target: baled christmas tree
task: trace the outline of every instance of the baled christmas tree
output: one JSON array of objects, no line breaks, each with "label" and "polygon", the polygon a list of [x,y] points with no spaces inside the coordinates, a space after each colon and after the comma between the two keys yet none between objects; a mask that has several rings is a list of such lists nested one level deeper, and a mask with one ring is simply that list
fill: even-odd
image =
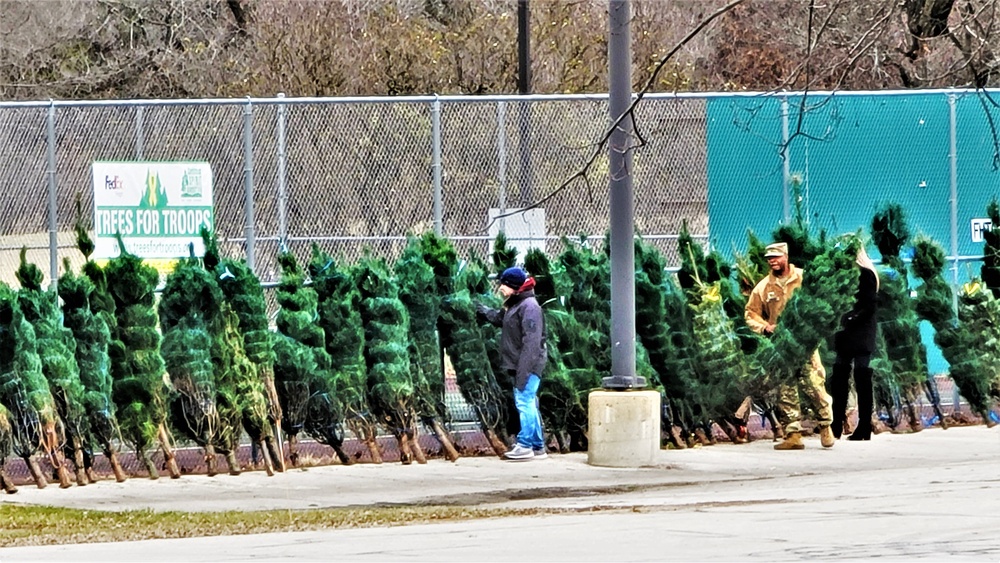
[{"label": "baled christmas tree", "polygon": [[[988,391],[995,372],[991,372],[992,360],[982,356],[982,338],[991,333],[977,334],[983,327],[973,324],[975,306],[985,300],[984,289],[976,284],[966,287],[959,296],[959,310],[957,316],[952,306],[953,296],[952,290],[944,278],[945,253],[939,244],[926,237],[919,237],[914,243],[913,273],[924,283],[917,290],[916,311],[921,318],[930,322],[935,330],[934,340],[949,365],[949,374],[976,414],[984,417],[984,421],[989,425],[995,424],[988,415],[990,403]],[[952,416],[960,417],[957,408]]]},{"label": "baled christmas tree", "polygon": [[365,345],[364,352],[368,376],[369,403],[374,411],[389,428],[397,439],[402,463],[409,464],[414,459],[420,463],[427,462],[418,440],[416,424],[415,397],[416,390],[410,370],[410,361],[408,348],[409,320],[407,312],[399,298],[398,288],[387,266],[382,260],[366,256],[356,264],[353,274],[361,295],[361,316],[365,332]]},{"label": "baled christmas tree", "polygon": [[71,486],[68,474],[63,466],[63,457],[59,447],[65,436],[61,435],[56,405],[42,371],[41,361],[37,353],[35,334],[31,324],[25,320],[18,304],[17,293],[4,283],[0,282],[0,361],[0,401],[8,410],[14,452],[24,460],[37,486],[42,489],[48,484],[33,455],[39,451],[44,452],[55,469],[62,488]]},{"label": "baled christmas tree", "polygon": [[16,493],[17,489],[10,477],[6,473],[4,468],[6,459],[10,454],[12,450],[13,438],[13,430],[10,423],[9,416],[9,411],[0,403],[0,486],[6,493],[11,494]]},{"label": "baled christmas tree", "polygon": [[192,256],[179,262],[167,278],[158,307],[160,324],[163,335],[161,353],[175,393],[170,403],[173,425],[186,436],[204,449],[208,475],[216,475],[216,452],[221,424],[216,398],[217,391],[212,356],[212,342],[209,326],[217,321],[223,296],[211,274],[202,267],[199,260]]},{"label": "baled christmas tree", "polygon": [[84,444],[89,441],[89,427],[83,402],[84,389],[80,379],[75,356],[76,342],[70,330],[62,326],[57,294],[54,290],[44,291],[41,285],[44,276],[39,268],[26,260],[27,247],[22,247],[20,254],[20,263],[16,276],[21,285],[18,295],[18,302],[24,316],[34,329],[38,352],[42,367],[42,372],[48,382],[66,438],[66,450],[72,457],[76,470],[77,484],[86,485],[89,481],[83,455]]},{"label": "baled christmas tree", "polygon": [[361,297],[349,272],[339,267],[334,259],[314,246],[313,255],[309,268],[313,284],[318,296],[318,322],[325,334],[326,349],[330,356],[337,394],[344,411],[346,424],[355,435],[364,442],[374,463],[382,463],[382,456],[377,439],[378,434],[377,419],[370,407],[368,400],[367,377],[364,355],[364,329],[360,312]]},{"label": "baled christmas tree", "polygon": [[427,233],[421,239],[421,251],[425,262],[431,266],[435,274],[437,295],[442,299],[438,326],[441,345],[445,348],[455,370],[456,382],[463,397],[471,406],[489,445],[497,455],[502,457],[509,447],[501,437],[505,430],[505,415],[501,392],[496,379],[480,325],[476,318],[476,306],[469,284],[481,288],[484,277],[488,281],[488,274],[481,265],[472,266],[476,270],[468,273],[462,283],[455,282],[459,274],[457,253],[451,242],[432,233]]},{"label": "baled christmas tree", "polygon": [[[921,341],[918,316],[910,292],[907,266],[900,256],[904,246],[908,245],[911,237],[903,208],[899,204],[887,203],[881,206],[873,217],[871,227],[872,237],[882,257],[882,265],[879,269],[879,308],[877,314],[879,329],[883,338],[885,353],[890,363],[893,382],[898,384],[900,394],[907,405],[911,428],[916,432],[922,427],[914,407],[921,390],[925,391],[942,426],[946,427],[935,382],[928,372],[925,347]],[[889,387],[884,382],[881,387]]]},{"label": "baled christmas tree", "polygon": [[[228,305],[237,316],[238,331],[246,357],[253,365],[253,376],[259,380],[259,384],[243,380],[238,384],[245,392],[239,395],[242,403],[244,428],[254,442],[263,441],[265,467],[269,473],[274,468],[284,472],[284,457],[275,439],[275,434],[281,426],[282,412],[274,378],[274,367],[275,355],[264,293],[259,280],[244,260],[224,259],[220,256],[214,234],[203,228],[201,233],[206,249],[204,264],[206,268],[213,272]],[[267,411],[267,421],[259,420],[257,390],[262,391]]]},{"label": "baled christmas tree", "polygon": [[587,399],[591,390],[600,386],[600,374],[594,369],[590,356],[592,343],[600,339],[585,328],[567,311],[557,296],[562,294],[562,290],[557,288],[557,279],[561,278],[543,252],[533,247],[525,256],[525,268],[536,281],[536,296],[542,307],[546,327],[548,360],[544,373],[545,384],[540,387],[539,394],[540,410],[548,433],[556,438],[561,452],[586,451],[588,444],[587,430],[588,422]]},{"label": "baled christmas tree", "polygon": [[436,292],[434,271],[424,260],[420,248],[420,240],[410,236],[407,247],[393,268],[399,285],[399,298],[406,308],[410,319],[409,328],[411,373],[415,388],[416,411],[425,426],[432,429],[441,444],[446,457],[451,461],[457,460],[459,456],[445,425],[449,420],[449,413],[444,401],[445,390],[441,348],[437,332],[438,319],[440,315],[440,298]]},{"label": "baled christmas tree", "polygon": [[79,368],[80,381],[84,388],[83,403],[88,419],[91,438],[101,446],[118,482],[123,482],[126,477],[119,461],[117,440],[121,433],[115,414],[115,406],[112,400],[112,383],[108,351],[111,335],[103,316],[95,314],[90,302],[95,288],[89,277],[72,273],[68,258],[64,263],[64,274],[60,277],[57,289],[63,304],[64,325],[71,331],[76,341],[75,357]]},{"label": "baled christmas tree", "polygon": [[159,281],[159,273],[135,255],[128,252],[120,235],[118,239],[119,256],[110,260],[104,270],[109,292],[114,301],[115,319],[109,351],[112,369],[113,396],[123,439],[135,449],[137,458],[142,460],[152,480],[160,476],[147,451],[158,442],[171,478],[179,478],[181,474],[174,456],[171,436],[166,424],[170,389],[164,381],[165,367],[160,351],[161,338],[155,304],[155,290]]},{"label": "baled christmas tree", "polygon": [[276,322],[279,334],[275,344],[276,359],[275,374],[279,395],[282,399],[286,433],[289,437],[290,457],[293,464],[297,464],[298,456],[295,448],[299,431],[304,429],[316,439],[332,447],[343,464],[350,463],[350,458],[343,449],[343,409],[336,396],[335,379],[331,372],[332,362],[326,348],[324,331],[318,324],[318,297],[314,288],[304,286],[305,274],[291,253],[284,252],[279,255],[282,276],[278,291],[279,312]]}]

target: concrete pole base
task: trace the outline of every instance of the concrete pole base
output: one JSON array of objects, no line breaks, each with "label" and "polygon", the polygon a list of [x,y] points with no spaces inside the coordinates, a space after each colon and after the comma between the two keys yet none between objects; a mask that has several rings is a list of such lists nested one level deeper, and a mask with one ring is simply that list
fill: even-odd
[{"label": "concrete pole base", "polygon": [[600,390],[589,393],[588,464],[609,467],[638,467],[653,464],[660,449],[660,394],[655,391],[606,391]]}]

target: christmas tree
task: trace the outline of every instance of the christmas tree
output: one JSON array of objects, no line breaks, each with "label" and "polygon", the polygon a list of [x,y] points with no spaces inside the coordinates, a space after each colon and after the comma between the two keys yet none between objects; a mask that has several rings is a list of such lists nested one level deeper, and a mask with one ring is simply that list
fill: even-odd
[{"label": "christmas tree", "polygon": [[944,250],[937,243],[926,237],[919,237],[914,243],[914,256],[912,264],[915,274],[923,283],[917,290],[916,312],[921,318],[930,322],[935,330],[934,340],[949,365],[949,374],[975,413],[983,417],[985,422],[991,426],[996,423],[989,416],[990,399],[989,388],[996,373],[993,369],[992,359],[984,356],[983,338],[990,336],[991,330],[982,323],[989,315],[977,315],[977,309],[986,306],[988,291],[979,283],[973,282],[965,286],[958,299],[959,304],[957,316],[952,306],[953,300],[952,289],[944,279],[943,272],[945,261]]},{"label": "christmas tree", "polygon": [[364,331],[360,311],[361,297],[349,272],[339,267],[334,259],[314,246],[313,255],[309,268],[313,284],[318,296],[318,322],[325,334],[326,349],[331,358],[332,370],[338,395],[345,413],[345,422],[354,434],[364,442],[374,463],[382,463],[382,456],[377,439],[377,420],[368,403],[367,390],[367,376],[364,355]]},{"label": "christmas tree", "polygon": [[42,366],[42,372],[48,383],[66,439],[66,450],[72,457],[76,471],[77,484],[84,485],[89,482],[83,453],[84,444],[89,441],[89,426],[83,401],[85,391],[81,382],[75,355],[76,342],[71,331],[63,326],[55,290],[45,291],[41,286],[43,275],[40,269],[26,260],[27,247],[22,247],[20,254],[20,265],[15,275],[22,286],[18,293],[18,303],[25,318],[34,329],[38,353]]},{"label": "christmas tree", "polygon": [[6,493],[11,494],[16,493],[17,489],[13,482],[4,469],[7,456],[9,456],[12,450],[13,436],[13,430],[9,418],[9,411],[0,403],[0,486]]},{"label": "christmas tree", "polygon": [[[214,234],[203,228],[201,235],[206,247],[204,266],[213,272],[228,307],[237,315],[236,331],[242,341],[240,345],[253,368],[250,376],[258,378],[259,383],[240,380],[239,386],[247,393],[241,393],[244,428],[263,454],[265,469],[270,473],[275,468],[279,471],[285,471],[284,459],[274,435],[281,426],[282,412],[274,377],[275,353],[273,349],[265,296],[259,280],[244,260],[224,259],[220,256]],[[266,411],[266,420],[260,420],[258,409],[260,398],[256,394],[259,389],[262,393]],[[226,323],[232,322],[224,317]]]},{"label": "christmas tree", "polygon": [[355,267],[354,276],[361,295],[361,316],[365,333],[364,354],[368,376],[369,403],[376,414],[390,429],[397,439],[402,463],[409,464],[414,459],[420,463],[425,463],[423,452],[418,440],[416,424],[415,399],[416,390],[410,370],[410,361],[408,347],[409,319],[405,308],[399,298],[398,287],[385,263],[381,260],[366,256]]},{"label": "christmas tree", "polygon": [[155,292],[159,279],[158,272],[126,249],[120,235],[118,239],[119,256],[110,260],[104,270],[108,291],[114,301],[115,320],[109,351],[112,369],[113,396],[123,439],[135,449],[137,458],[142,460],[151,479],[156,479],[159,475],[147,451],[158,442],[171,478],[177,478],[181,475],[175,459],[172,447],[173,440],[166,426],[169,388],[164,381],[165,365],[160,352],[161,341],[155,304]]},{"label": "christmas tree", "polygon": [[[63,304],[64,325],[71,331],[76,342],[75,356],[79,370],[80,381],[84,388],[83,403],[88,419],[91,437],[101,446],[118,482],[124,481],[126,477],[119,461],[117,439],[121,433],[115,414],[115,406],[112,400],[112,383],[108,351],[111,335],[103,316],[94,313],[91,300],[95,288],[89,277],[72,273],[68,258],[64,262],[64,274],[60,277],[57,289]],[[85,445],[84,452],[88,452],[90,448]]]},{"label": "christmas tree", "polygon": [[41,361],[38,355],[34,329],[25,319],[18,304],[17,293],[4,283],[0,282],[0,359],[0,403],[6,407],[11,425],[13,451],[24,460],[37,486],[42,489],[48,484],[33,456],[39,450],[45,453],[56,471],[61,487],[70,487],[71,483],[63,465],[63,457],[58,445],[65,439],[59,431],[59,422],[56,405],[42,371]]},{"label": "christmas tree", "polygon": [[411,372],[415,388],[415,406],[424,425],[433,430],[438,439],[447,458],[452,461],[458,460],[458,453],[445,426],[449,419],[448,410],[444,402],[445,389],[441,347],[438,339],[437,325],[440,314],[440,298],[435,291],[434,271],[424,260],[421,252],[419,239],[410,237],[408,244],[394,267],[395,275],[399,285],[399,298],[406,308],[410,319],[409,331]]},{"label": "christmas tree", "polygon": [[343,432],[344,412],[336,396],[335,379],[331,372],[332,362],[326,348],[324,331],[318,324],[318,298],[316,290],[304,285],[305,274],[291,253],[283,252],[278,256],[282,274],[277,297],[280,308],[276,322],[279,334],[275,342],[276,361],[275,376],[279,395],[282,400],[285,430],[289,438],[290,459],[294,465],[298,463],[297,441],[299,432],[304,429],[316,439],[332,447],[343,464],[350,463],[350,458],[343,449]]},{"label": "christmas tree", "polygon": [[[882,264],[878,271],[880,281],[877,319],[884,345],[877,348],[884,351],[889,364],[888,369],[875,370],[877,388],[881,388],[882,400],[878,402],[887,408],[891,405],[894,383],[906,404],[911,428],[916,431],[922,428],[915,406],[921,390],[925,391],[942,426],[946,426],[934,380],[928,372],[925,347],[921,340],[919,325],[920,320],[910,293],[910,282],[906,265],[901,256],[902,250],[910,241],[911,235],[903,208],[896,203],[887,203],[880,206],[873,218],[871,228],[872,238],[882,257]],[[891,374],[891,380],[880,382],[879,378],[884,378]]]},{"label": "christmas tree", "polygon": [[859,275],[855,262],[860,241],[856,236],[844,237],[836,244],[828,244],[804,272],[802,286],[795,291],[782,313],[773,336],[769,339],[762,338],[749,368],[753,378],[768,377],[771,385],[792,384],[796,381],[798,370],[808,362],[811,355],[829,335],[835,333],[840,325],[842,316],[850,310],[854,302]]},{"label": "christmas tree", "polygon": [[160,324],[163,336],[161,353],[174,390],[170,404],[173,426],[204,449],[208,475],[216,475],[216,452],[222,427],[217,401],[217,388],[212,356],[212,338],[209,327],[218,321],[222,299],[222,294],[211,274],[202,267],[199,260],[192,256],[179,262],[167,278],[158,307]]}]

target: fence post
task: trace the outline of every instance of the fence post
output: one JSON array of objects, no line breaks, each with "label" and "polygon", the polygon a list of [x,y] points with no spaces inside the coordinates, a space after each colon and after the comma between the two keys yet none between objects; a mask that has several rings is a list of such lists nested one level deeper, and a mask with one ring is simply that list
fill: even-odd
[{"label": "fence post", "polygon": [[250,270],[255,273],[255,232],[254,203],[253,156],[253,145],[252,104],[249,97],[244,107],[243,118],[244,177],[245,215],[245,244],[247,264]]},{"label": "fence post", "polygon": [[137,160],[143,160],[144,156],[144,106],[138,104],[135,108],[135,151]]},{"label": "fence post", "polygon": [[506,184],[507,180],[506,117],[506,101],[500,100],[497,106],[497,128],[498,132],[497,137],[498,163],[498,206],[501,217],[499,223],[499,231],[505,232],[505,218],[502,216],[506,213],[507,201]]},{"label": "fence post", "polygon": [[48,208],[49,241],[50,261],[50,288],[55,288],[58,280],[58,241],[56,155],[55,148],[56,144],[55,123],[56,110],[54,101],[50,99],[46,120],[47,154]]},{"label": "fence post", "polygon": [[791,219],[790,186],[790,149],[789,140],[790,136],[789,131],[789,106],[787,96],[781,96],[782,135],[783,151],[782,149],[783,171],[783,212],[784,222],[787,224]]},{"label": "fence post", "polygon": [[432,165],[433,187],[433,210],[434,232],[440,237],[443,233],[442,169],[441,124],[441,102],[437,95],[432,103]]},{"label": "fence post", "polygon": [[[286,104],[282,102],[277,105],[277,153],[278,209],[278,230],[279,248],[283,251],[287,246],[287,211],[286,170],[287,151],[286,146]],[[280,93],[276,96],[280,99],[285,98],[285,93]]]},{"label": "fence post", "polygon": [[[953,262],[953,288],[957,290],[958,284],[959,256],[958,241],[958,207],[957,144],[956,99],[955,94],[948,94],[950,126],[949,128],[950,142],[949,154],[950,168],[950,247]],[[957,314],[957,291],[953,291],[953,303],[954,309]]]}]

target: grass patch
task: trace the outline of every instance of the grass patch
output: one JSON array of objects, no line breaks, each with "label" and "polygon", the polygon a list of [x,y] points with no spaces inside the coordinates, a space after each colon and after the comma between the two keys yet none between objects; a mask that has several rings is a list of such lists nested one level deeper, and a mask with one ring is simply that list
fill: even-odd
[{"label": "grass patch", "polygon": [[[377,507],[292,510],[205,512],[101,511],[7,504],[0,504],[0,547],[127,541],[163,538],[176,538],[315,530],[319,529],[391,526],[457,520],[581,512],[579,509],[545,508],[489,508],[438,506]],[[610,509],[589,507],[582,511],[606,510]]]}]

